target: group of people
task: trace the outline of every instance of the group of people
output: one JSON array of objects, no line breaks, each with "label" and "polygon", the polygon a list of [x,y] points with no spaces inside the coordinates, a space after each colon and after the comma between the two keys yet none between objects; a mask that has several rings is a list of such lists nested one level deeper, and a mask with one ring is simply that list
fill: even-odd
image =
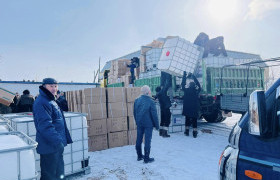
[{"label": "group of people", "polygon": [[34,98],[31,94],[30,96],[30,91],[26,89],[27,90],[24,90],[22,95],[20,97],[18,93],[17,92],[14,98],[13,97],[13,101],[10,105],[11,109],[12,109],[12,113],[27,112],[32,112],[34,100]]},{"label": "group of people", "polygon": [[[58,82],[52,78],[45,78],[39,88],[39,94],[35,101],[28,91],[24,91],[24,94],[14,102],[18,104],[26,97],[28,97],[28,102],[32,102],[33,106],[29,107],[28,111],[33,110],[34,122],[36,130],[36,141],[38,142],[37,153],[40,154],[41,180],[64,179],[64,166],[63,155],[64,147],[68,144],[73,143],[72,139],[68,130],[63,112],[68,110],[67,101],[58,90]],[[167,74],[165,74],[166,79],[162,81],[162,87],[158,87],[156,96],[159,100],[161,111],[161,121],[159,127],[159,120],[157,115],[157,111],[154,99],[152,98],[149,86],[144,85],[141,89],[142,95],[135,100],[134,107],[134,116],[137,127],[136,152],[138,161],[144,160],[144,163],[151,163],[155,159],[150,157],[151,143],[153,129],[159,130],[159,135],[163,137],[171,137],[168,133],[168,128],[170,123],[171,113],[170,114],[171,101],[167,94],[168,91],[171,86],[171,77]],[[188,75],[184,72],[182,83],[182,88],[184,92],[183,114],[186,118],[186,122],[185,135],[189,136],[189,128],[192,123],[193,125],[193,137],[197,137],[197,122],[199,106],[199,101],[198,97],[201,88],[199,83],[195,77],[190,72]],[[144,155],[142,152],[142,143],[144,137],[145,138]],[[186,82],[186,78],[193,79],[193,81],[187,84]]]},{"label": "group of people", "polygon": [[[14,99],[13,97],[13,101],[10,105],[11,111],[12,109],[12,113],[30,112],[34,111],[33,110],[33,106],[34,102],[37,97],[36,95],[35,98],[31,95],[29,90],[25,89],[27,90],[24,90],[22,95],[20,97],[18,92],[16,92]],[[64,95],[64,92],[58,90],[56,97],[57,98],[57,102],[62,109],[64,111],[68,111],[68,105],[66,99]]]},{"label": "group of people", "polygon": [[[163,77],[161,83],[162,87],[156,87],[156,93],[157,91],[156,97],[159,101],[160,106],[161,118],[160,127],[157,114],[156,105],[154,101],[151,96],[151,91],[149,87],[145,85],[141,89],[141,96],[135,100],[134,107],[134,117],[136,122],[137,128],[136,152],[138,161],[144,160],[144,163],[149,163],[154,161],[154,158],[150,158],[151,141],[153,128],[159,131],[159,135],[165,138],[170,136],[168,133],[168,128],[170,124],[171,120],[171,114],[170,109],[171,105],[171,101],[167,94],[168,90],[172,86],[171,82],[172,82],[171,76],[166,73],[163,73],[162,76]],[[197,127],[197,120],[199,117],[199,107],[200,109],[199,95],[201,88],[200,84],[195,76],[191,73],[188,74],[184,72],[181,85],[184,92],[183,103],[183,111],[182,113],[185,117],[185,129],[184,134],[189,137],[190,126],[193,125],[193,137],[196,138],[198,134]],[[142,145],[143,137],[145,137],[144,156],[142,150]],[[187,79],[191,80],[187,84]]]}]

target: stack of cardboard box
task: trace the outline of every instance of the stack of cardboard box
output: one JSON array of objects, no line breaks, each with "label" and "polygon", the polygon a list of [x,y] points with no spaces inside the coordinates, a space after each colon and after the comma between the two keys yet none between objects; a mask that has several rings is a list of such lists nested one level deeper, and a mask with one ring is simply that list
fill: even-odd
[{"label": "stack of cardboard box", "polygon": [[15,94],[5,89],[1,88],[0,89],[0,103],[6,106],[8,106],[12,103],[13,99],[15,96]]},{"label": "stack of cardboard box", "polygon": [[88,127],[89,145],[89,149],[90,151],[94,151],[106,149],[108,148],[107,135],[107,118],[106,97],[106,93],[105,88],[86,88],[88,89],[84,89],[81,93],[82,105],[81,105],[83,113],[87,113]]},{"label": "stack of cardboard box", "polygon": [[[130,88],[118,87],[112,88],[90,88],[82,90],[78,93],[74,91],[66,93],[66,97],[68,101],[69,105],[70,111],[78,112],[87,113],[88,126],[89,146],[89,151],[94,151],[103,150],[109,148],[118,147],[128,145],[134,145],[136,142],[136,137],[137,133],[136,128],[136,124],[133,115],[133,108],[135,99],[140,96],[140,88],[136,87]],[[77,107],[81,107],[80,111],[74,107],[75,103]]]},{"label": "stack of cardboard box", "polygon": [[130,87],[132,88],[127,88],[127,106],[128,124],[128,144],[130,145],[134,145],[136,142],[137,129],[136,124],[134,118],[133,109],[134,111],[134,103],[135,99],[139,97],[141,93],[140,88],[136,87]]},{"label": "stack of cardboard box", "polygon": [[111,62],[110,73],[109,71],[108,78],[108,83],[110,84],[122,82],[125,82],[123,78],[128,78],[126,77],[130,75],[130,70],[127,66],[127,64],[130,64],[130,60],[128,59],[118,59],[120,60],[115,60]]},{"label": "stack of cardboard box", "polygon": [[127,145],[128,143],[127,132],[128,128],[127,121],[127,113],[126,92],[126,88],[122,87],[118,87],[114,88],[107,88],[108,100],[108,117],[107,122],[108,132],[108,136],[109,148],[117,147]]}]

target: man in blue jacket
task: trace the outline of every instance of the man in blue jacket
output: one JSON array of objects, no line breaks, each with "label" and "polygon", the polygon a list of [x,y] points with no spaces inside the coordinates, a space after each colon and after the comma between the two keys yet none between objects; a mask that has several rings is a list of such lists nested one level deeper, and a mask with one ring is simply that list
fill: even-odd
[{"label": "man in blue jacket", "polygon": [[68,129],[67,128],[64,116],[62,111],[57,104],[55,96],[56,96],[58,87],[56,79],[50,78],[43,78],[43,84],[39,88],[39,96],[35,101],[33,107],[33,111],[34,121],[36,129],[36,140],[38,143],[37,149],[37,153],[40,154],[41,180],[53,180],[64,179],[64,166],[63,155],[64,147],[68,144],[73,143]]},{"label": "man in blue jacket", "polygon": [[137,160],[139,161],[143,159],[142,148],[142,143],[144,134],[145,134],[145,138],[144,157],[144,163],[149,163],[154,161],[154,158],[150,158],[149,155],[150,155],[151,143],[153,128],[154,126],[157,130],[159,129],[159,125],[156,107],[155,102],[152,100],[151,95],[151,91],[149,87],[149,86],[144,85],[141,89],[141,91],[142,95],[138,98],[135,100],[134,107],[134,117],[136,122],[137,128],[136,153],[137,152],[138,159]]}]

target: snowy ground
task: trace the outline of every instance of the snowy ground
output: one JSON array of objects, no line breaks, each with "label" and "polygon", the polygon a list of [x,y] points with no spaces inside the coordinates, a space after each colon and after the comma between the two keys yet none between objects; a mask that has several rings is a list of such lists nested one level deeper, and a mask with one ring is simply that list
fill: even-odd
[{"label": "snowy ground", "polygon": [[[191,136],[187,137],[183,135],[183,132],[175,133],[171,134],[171,138],[163,138],[159,136],[157,131],[153,132],[151,156],[155,158],[155,162],[148,164],[143,164],[143,161],[136,161],[136,154],[134,146],[129,146],[121,147],[95,152],[90,153],[90,158],[91,174],[88,175],[72,177],[71,179],[80,180],[115,180],[163,180],[178,180],[182,179],[197,180],[214,180],[218,179],[218,164],[219,158],[227,143],[228,133],[220,133],[214,131],[219,131],[219,129],[212,130],[212,133],[204,133],[200,130],[204,128],[200,128],[198,137],[196,139]],[[228,118],[223,123],[218,124],[231,127],[239,120],[240,115],[234,113],[232,118]]]}]

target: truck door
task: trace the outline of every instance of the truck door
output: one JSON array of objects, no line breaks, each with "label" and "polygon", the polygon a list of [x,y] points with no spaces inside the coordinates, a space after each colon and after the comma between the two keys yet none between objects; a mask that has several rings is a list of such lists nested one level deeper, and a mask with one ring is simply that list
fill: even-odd
[{"label": "truck door", "polygon": [[277,116],[277,112],[279,112],[280,98],[275,95],[277,94],[276,89],[270,93],[266,93],[266,122],[270,128],[269,133],[270,135],[266,137],[262,137],[257,135],[253,135],[249,133],[248,122],[246,127],[244,127],[240,137],[239,148],[239,154],[237,164],[237,179],[259,179],[280,180],[280,155],[279,120],[279,116]]}]

